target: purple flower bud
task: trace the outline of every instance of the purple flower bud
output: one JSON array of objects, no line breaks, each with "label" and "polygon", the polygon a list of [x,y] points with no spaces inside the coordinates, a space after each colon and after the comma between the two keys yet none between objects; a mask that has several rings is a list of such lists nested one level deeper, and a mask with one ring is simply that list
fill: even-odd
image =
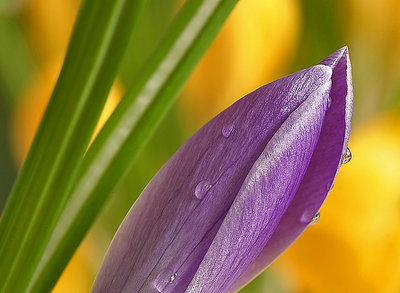
[{"label": "purple flower bud", "polygon": [[317,65],[277,80],[260,88],[241,99],[210,121],[187,141],[158,172],[144,190],[122,223],[109,249],[92,289],[96,292],[235,292],[260,273],[285,250],[289,247],[311,222],[328,194],[346,153],[351,127],[353,96],[351,70],[347,47],[343,47]]}]

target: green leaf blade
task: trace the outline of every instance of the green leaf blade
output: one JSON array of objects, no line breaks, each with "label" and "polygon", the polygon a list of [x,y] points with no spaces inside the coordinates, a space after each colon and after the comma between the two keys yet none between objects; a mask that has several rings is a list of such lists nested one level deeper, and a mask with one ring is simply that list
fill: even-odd
[{"label": "green leaf blade", "polygon": [[26,289],[57,219],[63,208],[92,134],[116,74],[135,22],[145,1],[123,1],[96,1],[88,0],[83,2],[65,62],[54,92],[26,161],[16,182],[0,223],[0,274],[2,278],[0,292],[18,292]]},{"label": "green leaf blade", "polygon": [[31,286],[37,291],[46,287],[46,278],[56,278],[94,221],[99,211],[116,185],[126,173],[136,157],[156,127],[173,103],[174,99],[195,66],[210,44],[238,0],[204,0],[202,1],[189,1],[178,15],[165,39],[133,87],[127,93],[90,148],[79,171],[78,180],[72,191],[72,195],[66,206],[46,249],[46,253],[39,265],[38,272]]}]

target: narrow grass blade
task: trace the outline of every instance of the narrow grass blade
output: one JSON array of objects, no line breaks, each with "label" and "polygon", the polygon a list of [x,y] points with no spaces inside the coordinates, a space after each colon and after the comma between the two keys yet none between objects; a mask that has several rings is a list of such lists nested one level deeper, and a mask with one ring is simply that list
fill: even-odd
[{"label": "narrow grass blade", "polygon": [[0,292],[20,292],[25,291],[34,273],[49,238],[68,196],[97,121],[117,72],[134,25],[145,0],[85,0],[82,4],[61,73],[31,149],[14,186],[0,223],[0,277],[1,275]]},{"label": "narrow grass blade", "polygon": [[47,278],[56,279],[58,275],[90,227],[102,207],[114,188],[124,175],[132,164],[135,158],[172,104],[174,99],[194,67],[208,47],[238,0],[194,0],[187,2],[175,19],[168,34],[149,63],[142,72],[135,84],[128,92],[90,148],[79,171],[79,178],[72,191],[72,195],[62,214],[43,257],[31,286],[35,292],[45,289]]}]

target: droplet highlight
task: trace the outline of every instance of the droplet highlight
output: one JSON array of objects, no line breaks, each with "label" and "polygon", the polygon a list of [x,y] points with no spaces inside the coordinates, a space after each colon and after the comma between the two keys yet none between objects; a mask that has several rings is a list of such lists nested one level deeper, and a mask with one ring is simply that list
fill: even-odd
[{"label": "droplet highlight", "polygon": [[343,164],[346,164],[350,162],[352,158],[352,154],[349,148],[347,148],[346,151],[345,155],[343,159]]},{"label": "droplet highlight", "polygon": [[312,205],[307,206],[303,211],[300,217],[300,222],[304,224],[310,224],[310,223],[315,215],[315,210],[316,212],[317,208],[314,204],[310,204]]},{"label": "droplet highlight", "polygon": [[318,221],[320,217],[320,211],[318,211],[313,217],[310,223],[310,225],[315,225]]},{"label": "droplet highlight", "polygon": [[204,181],[199,182],[196,187],[194,192],[196,197],[196,198],[200,199],[200,200],[204,198],[208,191],[212,188],[212,184],[208,181],[206,180],[202,180]]},{"label": "droplet highlight", "polygon": [[224,126],[222,129],[222,133],[223,137],[228,138],[229,138],[234,129],[234,125],[232,124],[231,124]]},{"label": "droplet highlight", "polygon": [[163,292],[167,286],[173,282],[176,278],[177,274],[175,273],[171,275],[171,273],[165,272],[161,272],[154,281],[153,284],[154,288],[159,292]]},{"label": "droplet highlight", "polygon": [[330,107],[332,103],[332,101],[331,97],[329,97],[328,96],[326,105],[326,109],[327,111]]},{"label": "droplet highlight", "polygon": [[174,281],[177,274],[176,273],[174,274],[170,277],[169,282],[172,283]]}]

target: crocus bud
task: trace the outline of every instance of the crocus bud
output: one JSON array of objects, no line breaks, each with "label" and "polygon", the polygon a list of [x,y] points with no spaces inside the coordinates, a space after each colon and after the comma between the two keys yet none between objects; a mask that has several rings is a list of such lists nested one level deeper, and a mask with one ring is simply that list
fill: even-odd
[{"label": "crocus bud", "polygon": [[148,184],[124,220],[114,238],[91,292],[232,292],[238,290],[266,268],[271,262],[287,249],[312,221],[329,192],[346,153],[351,127],[353,96],[351,70],[347,47],[343,47],[317,65],[272,82],[247,95],[222,112],[198,131],[173,155]]}]

